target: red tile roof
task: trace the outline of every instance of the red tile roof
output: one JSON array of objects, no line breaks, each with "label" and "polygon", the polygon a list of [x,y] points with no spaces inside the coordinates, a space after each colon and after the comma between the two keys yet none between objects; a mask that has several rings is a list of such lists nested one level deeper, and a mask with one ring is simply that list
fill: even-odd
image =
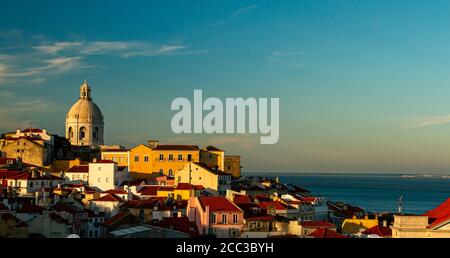
[{"label": "red tile roof", "polygon": [[93,199],[89,201],[106,202],[124,202],[125,200],[119,197],[114,194],[107,194],[97,199]]},{"label": "red tile roof", "polygon": [[190,150],[195,151],[199,150],[199,149],[197,145],[159,145],[152,149],[155,150]]},{"label": "red tile roof", "polygon": [[194,185],[187,183],[179,183],[175,189],[180,190],[200,190],[204,189],[204,187],[200,185]]},{"label": "red tile roof", "polygon": [[111,160],[99,160],[95,162],[91,162],[93,163],[97,163],[110,164],[117,164],[117,163]]},{"label": "red tile roof", "polygon": [[280,202],[276,201],[272,201],[274,202],[262,202],[258,203],[258,205],[261,209],[266,210],[270,207],[268,206],[274,206],[272,207],[276,210],[287,210],[288,208],[288,207]]},{"label": "red tile roof", "polygon": [[162,186],[156,185],[147,185],[145,186],[144,186],[137,192],[141,195],[152,196],[156,196],[158,189]]},{"label": "red tile roof", "polygon": [[79,173],[88,173],[89,171],[89,166],[87,165],[79,165],[77,166],[73,166],[66,171],[66,172]]},{"label": "red tile roof", "polygon": [[198,197],[200,203],[204,211],[206,208],[206,206],[209,206],[210,211],[223,211],[238,212],[242,212],[242,210],[225,197],[219,196],[210,196],[206,197]]},{"label": "red tile roof", "polygon": [[24,130],[21,132],[27,133],[27,132],[42,133],[43,131],[42,129],[34,128],[29,128]]},{"label": "red tile roof", "polygon": [[117,214],[110,218],[104,221],[103,224],[107,226],[110,226],[116,223],[124,218],[129,215],[131,215],[129,211],[121,211],[117,213]]},{"label": "red tile roof", "polygon": [[448,221],[450,221],[450,198],[447,199],[447,200],[434,209],[429,211],[422,215],[427,216],[430,218],[431,223],[428,228],[434,228]]},{"label": "red tile roof", "polygon": [[250,203],[250,197],[246,195],[236,195],[233,200],[233,201],[235,204]]},{"label": "red tile roof", "polygon": [[103,193],[118,194],[128,194],[128,192],[126,190],[122,189],[112,189],[108,190],[103,192]]},{"label": "red tile roof", "polygon": [[387,227],[379,226],[381,225],[377,225],[373,227],[362,232],[362,234],[370,235],[374,234],[383,237],[392,236],[392,232],[391,228]]},{"label": "red tile roof", "polygon": [[122,206],[122,207],[140,209],[152,209],[156,206],[158,206],[161,204],[161,200],[157,198],[150,198],[152,199],[142,200],[132,200],[125,202]]},{"label": "red tile roof", "polygon": [[333,230],[326,228],[318,228],[313,232],[308,235],[309,236],[311,236],[315,238],[349,238],[345,236],[338,233],[334,230]]}]

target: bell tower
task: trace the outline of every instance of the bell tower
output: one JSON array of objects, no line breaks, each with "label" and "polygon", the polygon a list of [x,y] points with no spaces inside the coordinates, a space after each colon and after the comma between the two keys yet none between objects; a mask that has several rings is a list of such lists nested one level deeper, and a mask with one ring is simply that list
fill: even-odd
[{"label": "bell tower", "polygon": [[83,99],[92,100],[91,95],[91,89],[88,83],[86,79],[82,85],[81,84],[80,91],[80,99]]}]

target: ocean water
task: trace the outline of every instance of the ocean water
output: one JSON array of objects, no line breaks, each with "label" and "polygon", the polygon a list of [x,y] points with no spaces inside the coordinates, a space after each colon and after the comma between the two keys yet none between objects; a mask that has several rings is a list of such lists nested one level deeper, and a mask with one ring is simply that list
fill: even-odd
[{"label": "ocean water", "polygon": [[270,176],[279,176],[281,182],[294,184],[312,191],[314,195],[326,197],[329,201],[342,201],[352,205],[358,206],[368,211],[377,212],[396,212],[398,209],[398,200],[401,195],[404,213],[422,214],[429,210],[434,208],[450,197],[450,178],[432,177],[417,176],[407,177],[397,174],[293,174],[276,174],[274,173]]}]

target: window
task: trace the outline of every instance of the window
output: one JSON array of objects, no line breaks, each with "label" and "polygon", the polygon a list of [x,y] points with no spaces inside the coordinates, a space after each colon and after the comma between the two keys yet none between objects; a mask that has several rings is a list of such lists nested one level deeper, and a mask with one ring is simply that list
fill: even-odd
[{"label": "window", "polygon": [[99,184],[101,182],[101,178],[99,176],[98,181]]},{"label": "window", "polygon": [[226,224],[227,222],[227,214],[222,214],[222,224]]},{"label": "window", "polygon": [[171,169],[169,169],[169,174],[168,174],[171,178],[173,175],[173,170]]},{"label": "window", "polygon": [[178,159],[180,162],[183,158],[182,159],[182,154],[178,154]]},{"label": "window", "polygon": [[216,214],[212,214],[211,221],[211,223],[216,223]]},{"label": "window", "polygon": [[91,229],[89,232],[89,237],[93,237],[93,233]]},{"label": "window", "polygon": [[86,131],[87,131],[85,127],[81,127],[80,129],[79,138],[81,140],[85,139],[86,135]]},{"label": "window", "polygon": [[33,182],[29,182],[31,183],[29,185],[31,189],[33,186]]},{"label": "window", "polygon": [[107,179],[104,181],[109,182],[109,178],[105,178]]},{"label": "window", "polygon": [[98,127],[95,127],[94,130],[93,134],[93,138],[96,139],[98,138],[98,131],[99,131]]},{"label": "window", "polygon": [[21,181],[18,181],[18,187],[21,187]]},{"label": "window", "polygon": [[169,154],[169,161],[172,161],[173,159],[173,154]]},{"label": "window", "polygon": [[163,169],[160,169],[159,172],[160,175],[163,175]]},{"label": "window", "polygon": [[233,224],[237,224],[238,222],[238,215],[237,214],[233,214]]},{"label": "window", "polygon": [[137,154],[134,158],[135,163],[136,162],[139,162],[139,157]]},{"label": "window", "polygon": [[164,160],[164,156],[165,155],[161,154],[160,153],[159,158],[160,161]]},{"label": "window", "polygon": [[148,162],[149,161],[149,157],[148,156],[144,156],[144,162]]},{"label": "window", "polygon": [[101,171],[101,167],[98,167],[98,171]]}]

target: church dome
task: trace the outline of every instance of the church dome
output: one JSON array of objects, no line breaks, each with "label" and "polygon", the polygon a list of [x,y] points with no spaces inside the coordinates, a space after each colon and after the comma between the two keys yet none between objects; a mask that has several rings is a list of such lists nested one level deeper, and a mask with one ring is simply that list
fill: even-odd
[{"label": "church dome", "polygon": [[103,115],[99,107],[93,102],[89,100],[85,99],[79,99],[76,103],[72,105],[72,106],[67,113],[66,117],[66,121],[73,120],[73,121],[77,120],[79,122],[98,122],[103,123]]},{"label": "church dome", "polygon": [[72,145],[80,146],[93,145],[99,145],[103,144],[104,124],[104,118],[101,110],[92,100],[91,93],[91,89],[87,81],[85,81],[80,87],[80,97],[72,106],[66,114],[66,138],[69,139]]}]

